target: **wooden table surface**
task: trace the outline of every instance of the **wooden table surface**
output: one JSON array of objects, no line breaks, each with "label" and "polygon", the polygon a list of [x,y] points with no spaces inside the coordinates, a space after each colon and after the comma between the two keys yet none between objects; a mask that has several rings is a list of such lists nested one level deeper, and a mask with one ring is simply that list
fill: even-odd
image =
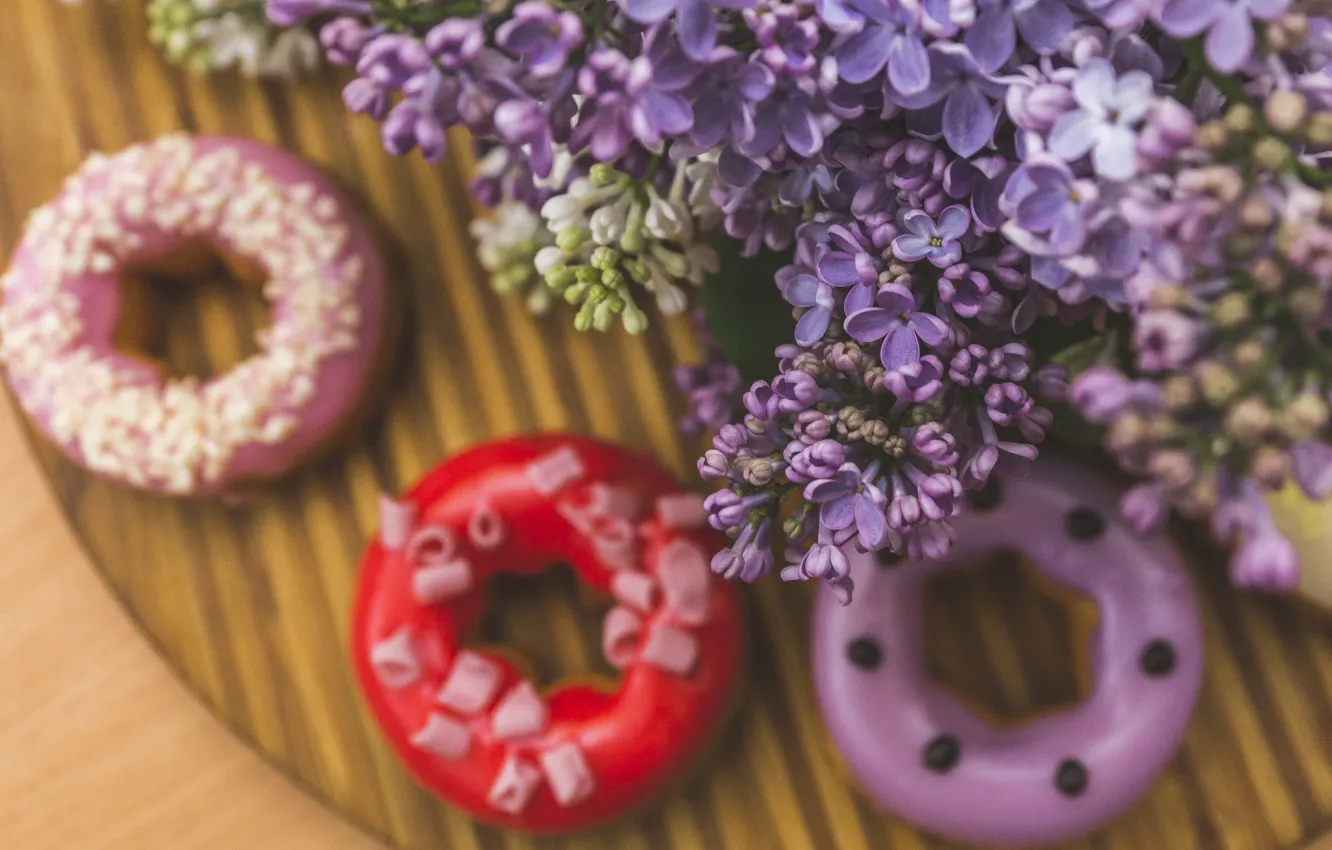
[{"label": "wooden table surface", "polygon": [[307,796],[225,730],[169,670],[113,598],[82,553],[28,450],[9,405],[0,406],[0,559],[0,777],[0,846],[8,850],[238,850],[378,850],[379,845]]}]

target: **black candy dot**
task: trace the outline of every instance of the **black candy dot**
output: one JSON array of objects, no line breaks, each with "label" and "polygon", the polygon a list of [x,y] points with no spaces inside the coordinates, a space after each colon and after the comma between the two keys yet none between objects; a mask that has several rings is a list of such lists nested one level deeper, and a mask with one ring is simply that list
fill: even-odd
[{"label": "black candy dot", "polygon": [[1079,761],[1075,759],[1066,759],[1059,764],[1055,776],[1055,786],[1060,793],[1068,797],[1078,797],[1084,793],[1089,783],[1089,776],[1086,767]]},{"label": "black candy dot", "polygon": [[925,767],[931,771],[942,774],[949,772],[954,768],[960,759],[960,744],[955,736],[948,734],[942,734],[932,739],[922,752],[922,761]]},{"label": "black candy dot", "polygon": [[869,637],[859,637],[848,643],[846,651],[847,657],[853,665],[863,670],[874,670],[881,664],[883,655],[882,650],[877,641]]},{"label": "black candy dot", "polygon": [[1089,541],[1101,536],[1104,532],[1106,526],[1104,518],[1095,510],[1084,507],[1077,507],[1068,513],[1065,520],[1065,528],[1068,535],[1076,540]]},{"label": "black candy dot", "polygon": [[903,553],[894,551],[886,548],[875,552],[876,563],[881,567],[886,568],[894,567],[902,563],[905,557]]},{"label": "black candy dot", "polygon": [[1169,642],[1157,639],[1147,644],[1140,657],[1140,667],[1144,675],[1155,678],[1166,677],[1173,673],[1176,663],[1176,656],[1173,647]]},{"label": "black candy dot", "polygon": [[982,489],[966,491],[965,496],[966,502],[971,509],[978,512],[983,512],[991,510],[998,506],[1002,497],[1001,487],[996,476],[992,476]]}]

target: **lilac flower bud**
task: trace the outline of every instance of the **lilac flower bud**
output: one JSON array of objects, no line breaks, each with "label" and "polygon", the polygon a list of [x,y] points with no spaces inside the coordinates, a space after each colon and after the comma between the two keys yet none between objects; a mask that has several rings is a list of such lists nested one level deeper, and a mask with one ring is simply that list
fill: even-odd
[{"label": "lilac flower bud", "polygon": [[269,0],[267,7],[268,21],[276,27],[291,27],[300,25],[317,16],[330,14],[364,16],[370,14],[372,10],[371,3],[366,0]]},{"label": "lilac flower bud", "polygon": [[762,420],[772,420],[776,415],[778,401],[769,382],[760,380],[753,383],[749,391],[744,394],[743,401],[746,410],[752,415]]},{"label": "lilac flower bud", "polygon": [[430,56],[420,41],[411,36],[395,34],[381,34],[370,40],[363,50],[356,66],[357,74],[389,89],[401,89],[411,79],[432,70]]},{"label": "lilac flower bud", "polygon": [[847,577],[850,569],[848,559],[839,547],[829,544],[815,543],[800,561],[799,571],[805,578],[832,581]]},{"label": "lilac flower bud", "polygon": [[993,379],[1011,381],[1021,381],[1025,380],[1030,371],[1029,359],[1031,354],[1030,350],[1020,343],[1009,343],[990,351],[987,358],[990,373]]},{"label": "lilac flower bud", "polygon": [[942,362],[934,355],[928,355],[886,373],[884,380],[890,391],[899,398],[917,403],[927,401],[938,393],[942,385],[941,379],[943,371]]},{"label": "lilac flower bud", "polygon": [[718,530],[724,530],[741,526],[747,522],[751,511],[771,500],[774,495],[770,492],[763,492],[744,497],[730,490],[721,490],[710,495],[705,501],[705,508],[709,514],[709,523]]},{"label": "lilac flower bud", "polygon": [[1070,404],[1091,422],[1104,423],[1115,417],[1133,399],[1133,386],[1129,379],[1115,369],[1103,366],[1093,366],[1081,373],[1070,386],[1069,397]]},{"label": "lilac flower bud", "polygon": [[729,462],[723,453],[715,449],[709,449],[697,462],[697,466],[700,476],[707,481],[713,481],[725,479],[729,472]]},{"label": "lilac flower bud", "polygon": [[1058,364],[1046,364],[1036,371],[1033,381],[1036,394],[1043,401],[1054,403],[1059,403],[1064,401],[1068,393],[1069,386],[1068,371],[1066,367]]},{"label": "lilac flower bud", "polygon": [[342,96],[344,103],[352,114],[365,114],[376,120],[383,120],[392,104],[391,93],[388,88],[364,77],[360,77],[348,83],[343,89]]},{"label": "lilac flower bud", "polygon": [[1332,494],[1332,447],[1322,441],[1309,440],[1294,443],[1290,449],[1290,453],[1294,475],[1303,492],[1312,500],[1321,501]]},{"label": "lilac flower bud", "polygon": [[1027,393],[1020,385],[1008,382],[990,386],[985,395],[986,411],[990,420],[1001,426],[1012,424],[1031,410],[1033,406],[1033,402]]},{"label": "lilac flower bud", "polygon": [[1267,525],[1246,536],[1231,558],[1230,575],[1232,583],[1238,588],[1250,588],[1273,592],[1282,592],[1292,590],[1298,582],[1300,572],[1298,554],[1288,539],[1273,527]]},{"label": "lilac flower bud", "polygon": [[1044,441],[1048,429],[1053,420],[1053,413],[1046,408],[1038,407],[1033,407],[1031,411],[1018,421],[1019,431],[1023,438],[1031,443],[1039,443]]},{"label": "lilac flower bud", "polygon": [[749,430],[743,426],[729,423],[719,428],[713,439],[714,448],[730,456],[734,456],[747,446],[752,438]]},{"label": "lilac flower bud", "polygon": [[1136,486],[1125,492],[1120,502],[1120,514],[1136,534],[1145,535],[1152,533],[1160,527],[1168,514],[1169,504],[1166,491],[1160,484],[1148,483]]},{"label": "lilac flower bud", "polygon": [[1139,155],[1148,160],[1164,160],[1174,156],[1192,143],[1197,130],[1197,125],[1192,112],[1186,106],[1169,97],[1156,99],[1147,114],[1147,120],[1136,142]]},{"label": "lilac flower bud", "polygon": [[814,410],[806,410],[800,412],[796,417],[793,429],[796,438],[807,445],[827,438],[832,432],[832,420],[827,414]]},{"label": "lilac flower bud", "polygon": [[962,488],[961,483],[955,476],[941,473],[926,476],[917,482],[918,498],[923,515],[931,521],[937,521],[957,515],[961,511]]},{"label": "lilac flower bud", "polygon": [[985,381],[989,371],[988,360],[988,351],[983,346],[972,344],[958,351],[952,358],[949,368],[949,378],[955,383],[963,387],[977,386]]},{"label": "lilac flower bud", "polygon": [[791,370],[778,377],[772,386],[777,402],[777,411],[785,413],[794,413],[808,408],[818,397],[820,388],[814,378],[806,372]]},{"label": "lilac flower bud", "polygon": [[319,31],[319,38],[329,62],[334,65],[348,67],[356,63],[373,33],[372,29],[356,18],[348,17],[339,17],[325,24]]},{"label": "lilac flower bud", "polygon": [[946,467],[955,465],[959,457],[955,438],[938,422],[930,422],[919,427],[912,438],[914,451],[937,466]]},{"label": "lilac flower bud", "polygon": [[895,497],[889,505],[886,514],[887,521],[890,528],[896,531],[903,531],[922,522],[922,513],[920,501],[913,495],[903,492]]},{"label": "lilac flower bud", "polygon": [[1051,130],[1056,120],[1076,105],[1070,88],[1056,83],[1040,83],[1032,86],[1014,85],[1009,87],[1006,99],[1007,112],[1019,128],[1025,131],[1045,135]]},{"label": "lilac flower bud", "polygon": [[456,71],[471,63],[480,55],[485,45],[485,33],[481,22],[477,19],[457,17],[448,19],[433,27],[427,34],[424,40],[424,47],[440,66],[446,71]]}]

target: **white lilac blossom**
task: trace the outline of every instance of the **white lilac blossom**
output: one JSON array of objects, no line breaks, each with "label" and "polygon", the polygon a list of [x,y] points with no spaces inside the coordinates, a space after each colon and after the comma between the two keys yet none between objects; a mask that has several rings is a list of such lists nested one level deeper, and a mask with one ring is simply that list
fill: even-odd
[{"label": "white lilac blossom", "polygon": [[198,72],[222,71],[235,68],[248,76],[291,77],[320,65],[321,49],[313,33],[302,26],[278,26],[266,20],[266,0],[149,0],[150,39],[164,51],[169,60]]},{"label": "white lilac blossom", "polygon": [[[743,391],[736,372],[715,360],[676,375],[693,408],[685,427],[716,432],[698,471],[724,487],[709,502],[713,524],[734,540],[712,563],[718,574],[750,581],[777,568],[784,579],[821,579],[851,600],[844,546],[914,557],[942,555],[956,537],[949,520],[995,475],[1021,475],[1035,460],[1074,370],[1070,406],[1104,428],[1107,451],[1145,481],[1124,497],[1124,516],[1140,531],[1161,524],[1171,509],[1212,518],[1219,535],[1236,543],[1231,575],[1240,586],[1286,587],[1295,579],[1295,555],[1268,517],[1263,493],[1291,482],[1316,499],[1332,490],[1327,339],[1332,330],[1332,113],[1332,33],[1326,4],[1305,0],[827,0],[591,0],[454,3],[363,0],[268,0],[268,21],[284,27],[315,25],[329,63],[355,71],[343,94],[348,108],[381,123],[386,150],[440,159],[451,127],[469,129],[483,152],[473,191],[495,216],[476,228],[482,262],[499,290],[524,292],[537,309],[560,297],[574,306],[576,328],[643,330],[650,302],[667,314],[687,309],[691,287],[717,268],[716,240],[734,238],[746,257],[768,248],[790,256],[768,291],[788,302],[795,322],[792,341],[776,350],[773,375]],[[1078,344],[1059,352],[1041,341],[1063,325]],[[224,54],[240,62],[249,55],[238,41]]]}]

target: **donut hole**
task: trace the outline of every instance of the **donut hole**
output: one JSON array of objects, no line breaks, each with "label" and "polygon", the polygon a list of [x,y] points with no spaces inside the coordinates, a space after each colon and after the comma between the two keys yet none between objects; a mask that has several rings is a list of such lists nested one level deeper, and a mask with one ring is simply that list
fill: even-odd
[{"label": "donut hole", "polygon": [[152,365],[165,378],[194,377],[205,380],[225,372],[259,351],[256,334],[270,322],[269,305],[261,292],[265,278],[261,269],[243,258],[230,256],[205,243],[189,243],[162,255],[146,259],[128,267],[120,279],[122,306],[113,331],[114,346],[122,353]]},{"label": "donut hole", "polygon": [[620,675],[606,660],[602,651],[602,623],[614,601],[590,591],[568,566],[560,565],[536,575],[496,574],[487,586],[487,606],[478,626],[478,642],[500,646],[517,655],[534,683],[541,689],[568,680],[616,681]]},{"label": "donut hole", "polygon": [[1089,695],[1089,645],[1098,615],[1097,603],[1083,594],[1054,584],[1035,569],[1018,551],[996,552],[983,563],[938,573],[927,581],[924,589],[925,647],[927,671],[934,680],[996,726],[1016,725],[1039,715],[1081,704]]}]

